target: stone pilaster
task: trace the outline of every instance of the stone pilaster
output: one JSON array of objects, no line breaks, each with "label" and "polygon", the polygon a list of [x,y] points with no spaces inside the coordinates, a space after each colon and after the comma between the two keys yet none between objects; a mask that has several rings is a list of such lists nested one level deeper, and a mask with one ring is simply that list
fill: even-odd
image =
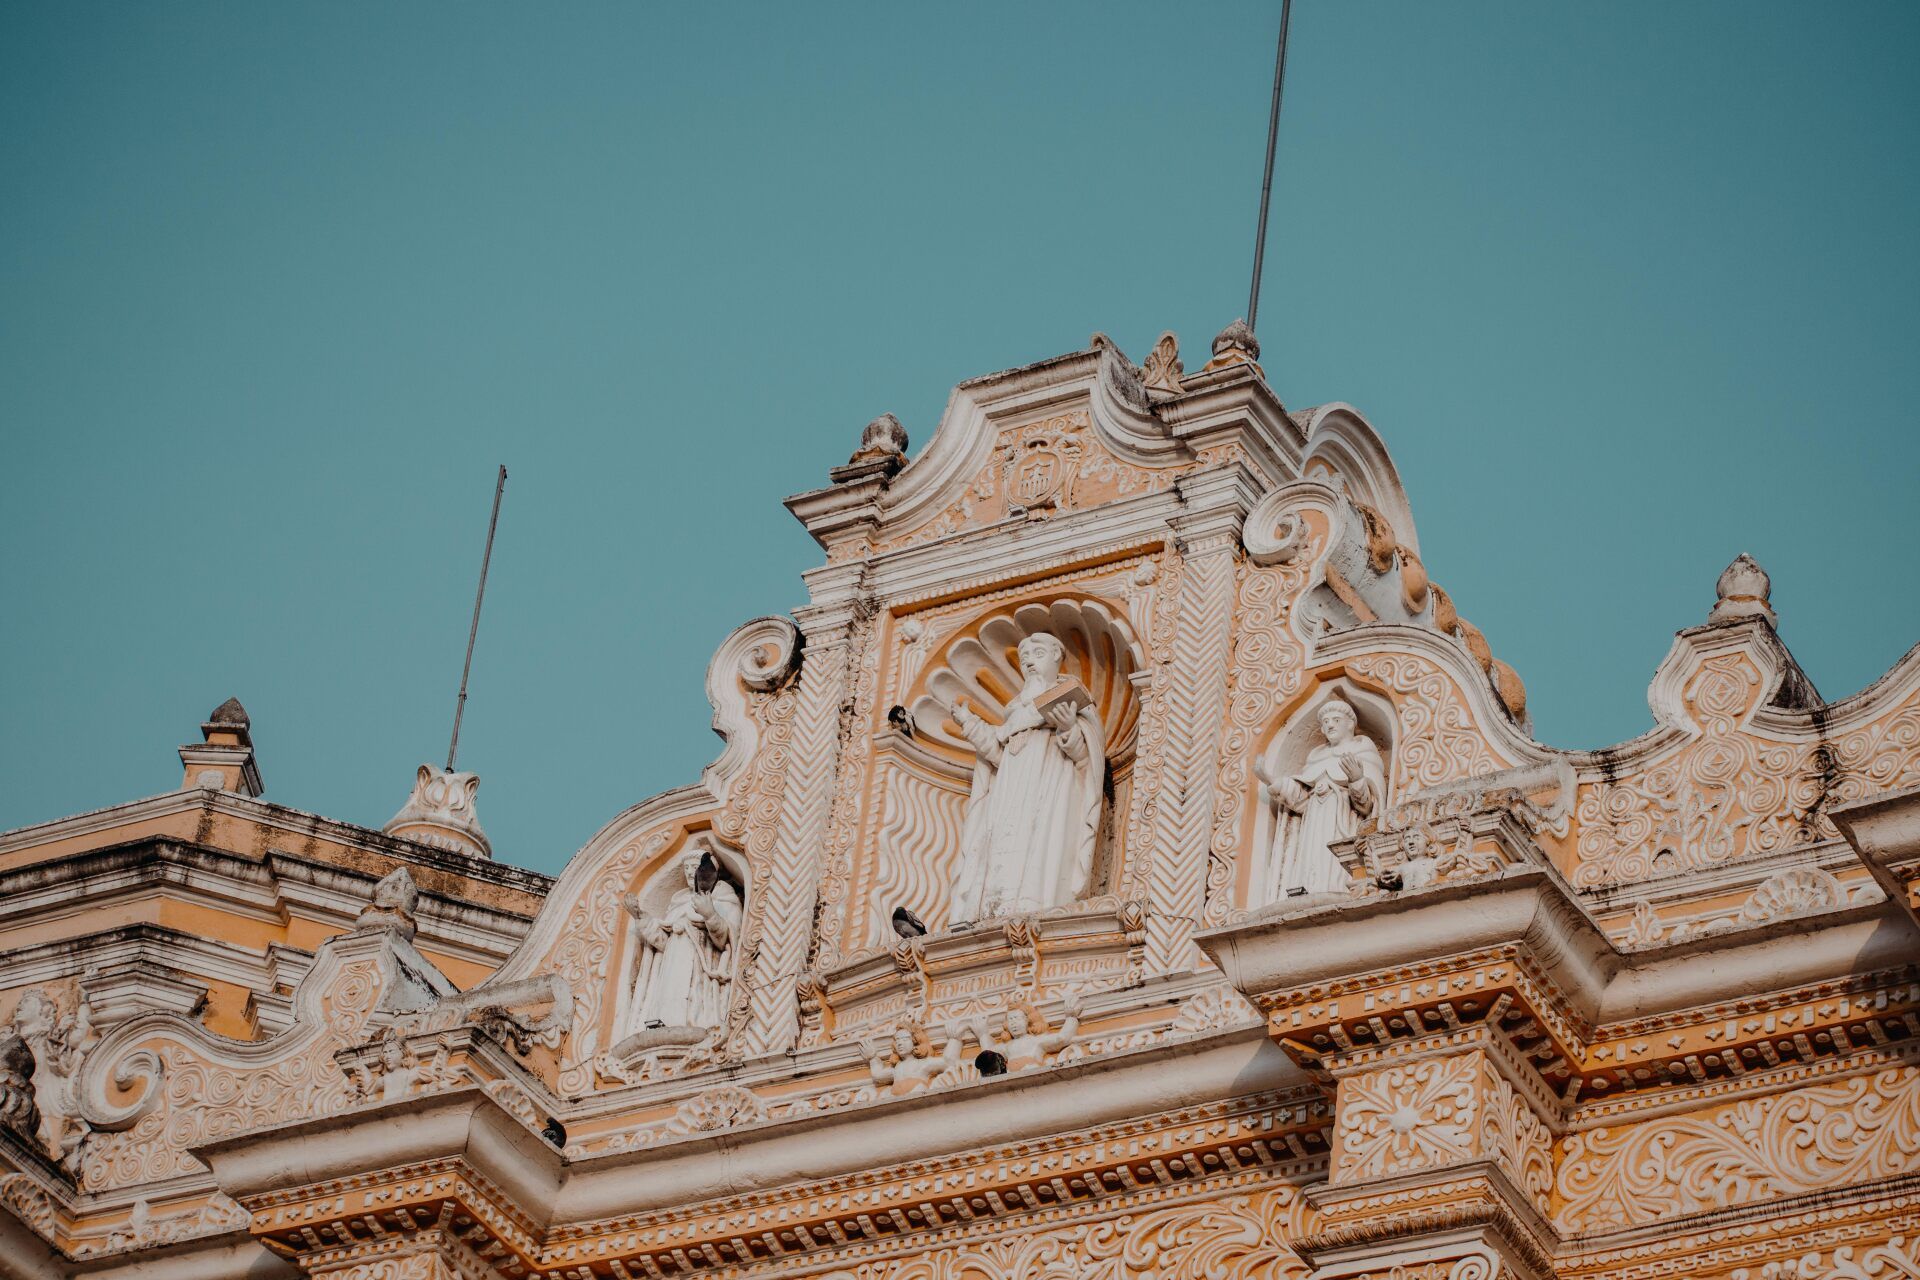
[{"label": "stone pilaster", "polygon": [[1153,909],[1148,921],[1145,960],[1148,972],[1183,971],[1195,962],[1190,940],[1201,919],[1212,830],[1214,784],[1218,766],[1218,741],[1226,705],[1235,587],[1234,575],[1242,522],[1257,496],[1246,469],[1237,465],[1189,477],[1180,486],[1188,507],[1171,521],[1182,553],[1181,582],[1171,661],[1165,664],[1167,711],[1166,744],[1147,880],[1147,895]]},{"label": "stone pilaster", "polygon": [[[1332,1156],[1328,1182],[1313,1195],[1322,1214],[1319,1232],[1301,1245],[1316,1264],[1315,1280],[1346,1280],[1386,1274],[1458,1280],[1550,1276],[1553,1234],[1546,1222],[1552,1185],[1552,1136],[1541,1111],[1551,1104],[1530,1085],[1518,1057],[1493,1029],[1478,1027],[1434,1041],[1413,1042],[1386,1055],[1365,1052],[1328,1061],[1337,1079]],[[1352,1058],[1369,1059],[1357,1069]]]},{"label": "stone pilaster", "polygon": [[803,649],[788,766],[762,904],[757,911],[760,924],[748,974],[748,1018],[740,1040],[740,1054],[748,1057],[780,1052],[794,1045],[799,1033],[798,981],[805,968],[820,879],[820,864],[830,819],[835,771],[842,735],[842,710],[848,691],[851,655],[851,603],[798,610]]}]

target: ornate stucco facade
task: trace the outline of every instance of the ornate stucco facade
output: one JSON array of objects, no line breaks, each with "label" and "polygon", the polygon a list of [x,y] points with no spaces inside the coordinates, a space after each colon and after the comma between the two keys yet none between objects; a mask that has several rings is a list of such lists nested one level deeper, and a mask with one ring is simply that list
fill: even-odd
[{"label": "ornate stucco facade", "polygon": [[[1652,676],[1652,731],[1604,751],[1557,751],[1532,739],[1522,684],[1423,565],[1405,492],[1374,428],[1344,404],[1288,412],[1265,383],[1252,334],[1236,325],[1188,372],[1170,335],[1137,367],[1110,343],[958,386],[936,434],[910,463],[899,423],[878,419],[828,485],[787,501],[825,552],[793,617],[749,621],[720,645],[706,676],[723,751],[692,782],[615,815],[552,882],[490,862],[469,777],[426,770],[384,834],[264,803],[244,713],[222,707],[188,748],[182,790],[0,837],[0,1112],[0,1272],[17,1276],[410,1278],[960,1280],[1103,1278],[1920,1277],[1920,650],[1856,696],[1825,703],[1778,639],[1764,571],[1735,560]],[[1021,859],[1062,859],[1040,890],[1021,888]]]}]

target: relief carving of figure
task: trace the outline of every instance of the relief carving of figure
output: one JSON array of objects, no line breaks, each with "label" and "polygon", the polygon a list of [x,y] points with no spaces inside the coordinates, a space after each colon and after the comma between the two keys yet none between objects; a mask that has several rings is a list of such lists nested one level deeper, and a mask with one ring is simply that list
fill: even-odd
[{"label": "relief carving of figure", "polygon": [[0,1026],[0,1123],[33,1144],[40,1141],[41,1118],[36,1102],[33,1078],[37,1066],[32,1051],[16,1029]]},{"label": "relief carving of figure", "polygon": [[1277,808],[1271,864],[1277,871],[1271,896],[1277,900],[1303,891],[1308,894],[1347,892],[1351,878],[1329,847],[1352,838],[1384,798],[1386,786],[1385,761],[1377,744],[1358,730],[1358,716],[1352,704],[1336,696],[1320,706],[1315,717],[1323,741],[1311,748],[1300,768],[1287,775],[1265,760],[1255,762],[1265,801]]},{"label": "relief carving of figure", "polygon": [[983,1019],[975,1023],[974,1030],[982,1053],[998,1053],[1003,1058],[1006,1072],[1012,1074],[1039,1068],[1048,1057],[1071,1043],[1078,1029],[1081,1006],[1078,996],[1070,994],[1063,1001],[1065,1015],[1059,1030],[1052,1029],[1034,1006],[1024,998],[1014,1001],[1008,1009],[1005,1024],[1006,1040],[996,1042],[992,1037],[991,1029]]},{"label": "relief carving of figure", "polygon": [[1105,762],[1104,731],[1096,709],[1076,682],[1071,687],[1078,696],[1058,696],[1065,650],[1059,638],[1041,631],[1022,639],[1017,650],[1023,684],[999,726],[988,725],[962,700],[950,712],[977,755],[962,834],[962,855],[953,888],[951,918],[959,923],[1058,905],[1080,898],[1087,889],[1102,817]]},{"label": "relief carving of figure", "polygon": [[733,942],[740,929],[743,911],[739,893],[727,879],[720,877],[712,852],[696,849],[682,856],[680,867],[685,886],[674,892],[659,915],[646,910],[637,894],[626,893],[622,903],[634,920],[641,948],[628,1026],[635,1030],[669,1027],[718,1028],[726,1022],[731,976]]},{"label": "relief carving of figure", "polygon": [[940,1076],[954,1069],[960,1061],[963,1040],[949,1031],[943,1050],[936,1056],[930,1035],[924,1026],[914,1021],[900,1027],[893,1032],[890,1062],[887,1051],[877,1050],[870,1053],[870,1070],[876,1086],[889,1087],[894,1096],[904,1096],[928,1087]]},{"label": "relief carving of figure", "polygon": [[75,1158],[90,1127],[80,1118],[74,1083],[81,1061],[97,1038],[91,1026],[89,1009],[83,1001],[73,1016],[63,1018],[55,1002],[41,991],[31,989],[22,995],[13,1018],[12,1031],[26,1047],[32,1061],[31,1087],[39,1118],[37,1135],[41,1146],[58,1161],[69,1162]]}]

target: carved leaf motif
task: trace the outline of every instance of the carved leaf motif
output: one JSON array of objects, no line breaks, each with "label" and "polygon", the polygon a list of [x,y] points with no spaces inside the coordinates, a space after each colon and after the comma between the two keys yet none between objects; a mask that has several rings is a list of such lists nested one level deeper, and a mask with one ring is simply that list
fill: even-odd
[{"label": "carved leaf motif", "polygon": [[1160,1280],[1297,1280],[1310,1270],[1283,1242],[1302,1234],[1302,1204],[1294,1187],[1284,1185],[1256,1193],[1243,1193],[1145,1211],[1131,1210],[1096,1221],[1059,1225],[983,1241],[958,1240],[916,1256],[875,1261],[828,1273],[819,1280],[1130,1280],[1148,1276]]},{"label": "carved leaf motif", "polygon": [[1239,874],[1237,864],[1250,784],[1251,754],[1262,729],[1273,716],[1275,708],[1298,691],[1303,676],[1304,652],[1287,621],[1306,582],[1306,568],[1313,556],[1307,554],[1291,564],[1270,569],[1244,564],[1239,570],[1237,613],[1225,723],[1221,741],[1206,892],[1206,923],[1223,923],[1236,905],[1234,891]]},{"label": "carved leaf motif", "polygon": [[1475,1151],[1476,1139],[1479,1063],[1475,1057],[1428,1060],[1350,1077],[1339,1083],[1334,1180],[1340,1183],[1379,1177],[1468,1158]]},{"label": "carved leaf motif", "polygon": [[1454,682],[1427,660],[1409,654],[1373,654],[1348,662],[1348,671],[1374,681],[1393,691],[1399,723],[1394,752],[1392,790],[1395,795],[1503,769],[1510,763],[1494,757],[1476,726],[1464,696]]},{"label": "carved leaf motif", "polygon": [[1562,1204],[1554,1216],[1560,1230],[1571,1233],[1618,1228],[1698,1210],[1816,1191],[1888,1177],[1910,1170],[1920,1152],[1920,1070],[1903,1066],[1877,1074],[1739,1102],[1708,1112],[1652,1119],[1621,1128],[1595,1128],[1567,1137],[1556,1189]]}]

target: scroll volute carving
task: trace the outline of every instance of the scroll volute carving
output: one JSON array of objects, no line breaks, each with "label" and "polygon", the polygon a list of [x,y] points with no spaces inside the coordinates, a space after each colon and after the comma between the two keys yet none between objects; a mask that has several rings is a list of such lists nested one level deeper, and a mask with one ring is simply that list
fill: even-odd
[{"label": "scroll volute carving", "polygon": [[1131,760],[1141,704],[1130,677],[1146,666],[1144,651],[1119,609],[1097,599],[1063,597],[987,613],[956,632],[927,664],[904,700],[914,729],[915,743],[959,766],[969,766],[974,752],[947,708],[963,701],[990,724],[1002,724],[1007,706],[1023,684],[1017,655],[1020,642],[1032,634],[1051,633],[1065,646],[1062,675],[1076,679],[1091,693],[1103,727],[1107,759],[1117,769]]}]

